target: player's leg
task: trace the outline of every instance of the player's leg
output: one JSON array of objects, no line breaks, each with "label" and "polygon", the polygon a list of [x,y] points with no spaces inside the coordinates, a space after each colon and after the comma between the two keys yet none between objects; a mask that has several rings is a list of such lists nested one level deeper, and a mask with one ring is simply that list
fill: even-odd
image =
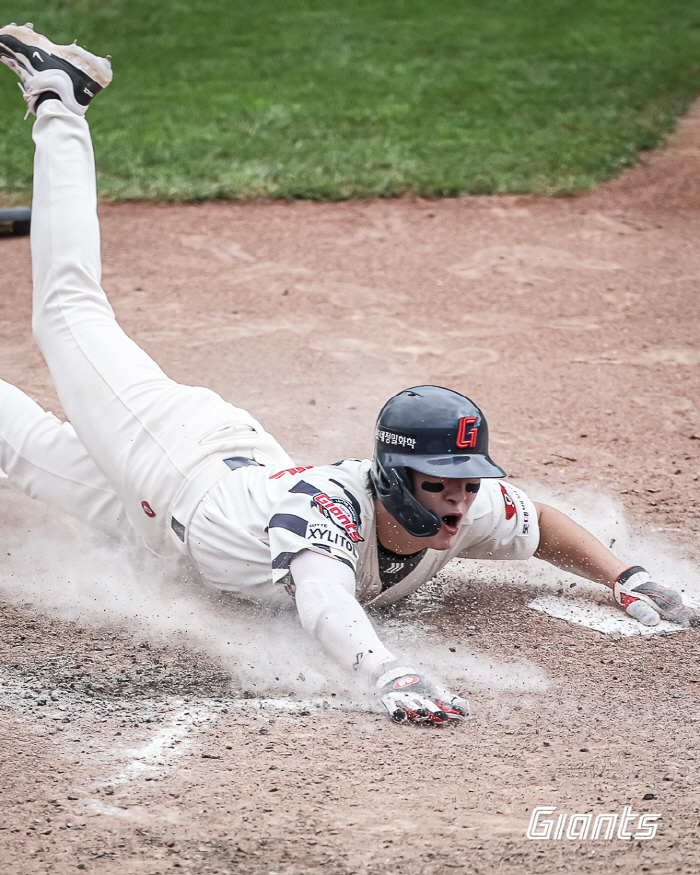
[{"label": "player's leg", "polygon": [[33,332],[47,362],[64,409],[86,449],[118,492],[131,518],[153,549],[160,549],[159,538],[168,527],[167,512],[185,477],[216,448],[204,439],[220,432],[230,446],[235,443],[231,428],[256,439],[258,425],[244,412],[230,406],[208,389],[181,386],[168,378],[152,359],[122,331],[100,286],[100,253],[92,147],[86,121],[68,110],[57,100],[48,100],[39,107],[34,132],[36,147],[32,225],[32,249],[34,280]]},{"label": "player's leg", "polygon": [[[100,286],[101,271],[93,154],[87,123],[56,100],[48,100],[38,107],[34,136],[36,145],[31,237],[34,289],[33,324],[35,338],[46,360],[64,410],[91,457],[120,496],[133,523],[149,531],[143,533],[148,543],[158,550],[150,535],[151,528],[158,541],[160,518],[164,516],[185,472],[168,454],[174,440],[165,434],[164,396],[176,394],[175,387],[153,360],[123,333]],[[198,412],[180,405],[183,438],[191,415]],[[161,434],[152,433],[155,420],[159,422]],[[142,501],[150,516],[143,519]]]},{"label": "player's leg", "polygon": [[127,540],[135,540],[135,533],[127,518],[124,507],[81,443],[70,424],[61,422],[52,414],[45,411],[22,391],[0,379],[0,469],[26,494],[76,518],[93,527]]},{"label": "player's leg", "polygon": [[[37,118],[33,133],[36,145],[32,231],[32,253],[34,273],[34,333],[52,374],[61,402],[83,445],[120,496],[130,517],[151,546],[157,547],[150,535],[155,527],[167,532],[167,512],[175,493],[201,460],[227,446],[236,454],[236,437],[267,452],[275,464],[287,465],[291,460],[248,414],[227,404],[210,390],[180,386],[167,378],[154,361],[121,331],[99,283],[101,274],[93,152],[87,122],[56,99],[42,100],[28,74],[23,79],[25,90],[32,91]],[[40,39],[47,54],[53,51],[47,40],[14,27],[13,39],[30,41]],[[96,66],[90,55],[85,61],[78,57],[74,61],[89,70]],[[22,64],[29,63],[26,55],[20,55]]]}]

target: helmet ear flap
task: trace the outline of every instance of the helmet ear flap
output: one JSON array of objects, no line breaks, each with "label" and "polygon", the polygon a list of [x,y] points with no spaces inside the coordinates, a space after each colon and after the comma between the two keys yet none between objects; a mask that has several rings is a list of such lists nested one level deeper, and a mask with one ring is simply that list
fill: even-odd
[{"label": "helmet ear flap", "polygon": [[385,469],[376,458],[371,475],[378,498],[386,509],[408,533],[416,537],[431,537],[437,534],[442,526],[442,521],[437,515],[420,503],[413,493],[408,470],[404,465]]}]

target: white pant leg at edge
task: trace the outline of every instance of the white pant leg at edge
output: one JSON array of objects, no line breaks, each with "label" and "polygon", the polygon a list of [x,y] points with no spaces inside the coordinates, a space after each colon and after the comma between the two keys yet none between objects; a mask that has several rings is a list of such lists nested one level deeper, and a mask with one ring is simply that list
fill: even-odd
[{"label": "white pant leg at edge", "polygon": [[[70,112],[59,101],[49,100],[40,105],[33,133],[36,147],[31,241],[34,277],[34,334],[48,365],[64,409],[81,442],[122,501],[130,519],[148,545],[158,551],[171,551],[168,511],[177,492],[198,463],[214,454],[251,454],[254,446],[268,452],[271,464],[287,464],[289,457],[249,414],[229,404],[208,389],[182,386],[169,379],[151,358],[123,333],[100,286],[101,270],[93,151],[86,120]],[[155,515],[146,515],[141,502],[147,502]]]},{"label": "white pant leg at edge", "polygon": [[45,411],[22,391],[0,379],[0,468],[25,494],[72,516],[93,527],[133,542],[137,537],[128,520],[123,506],[83,446],[69,423],[62,423],[51,413]]}]

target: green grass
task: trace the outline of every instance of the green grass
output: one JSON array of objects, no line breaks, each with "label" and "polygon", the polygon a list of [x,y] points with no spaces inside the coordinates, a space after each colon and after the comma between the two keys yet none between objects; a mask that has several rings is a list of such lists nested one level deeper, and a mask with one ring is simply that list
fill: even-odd
[{"label": "green grass", "polygon": [[[22,23],[29,20],[56,42],[77,41],[99,54],[112,53],[115,81],[90,109],[101,195],[116,198],[186,199],[271,197],[332,199],[413,194],[440,196],[473,193],[532,192],[563,195],[595,185],[633,162],[639,151],[656,146],[700,90],[700,4],[682,0],[332,0],[199,0],[198,4],[176,0],[11,0],[3,3],[2,17]],[[0,69],[0,191],[23,195],[30,189],[31,145],[14,74]]]}]

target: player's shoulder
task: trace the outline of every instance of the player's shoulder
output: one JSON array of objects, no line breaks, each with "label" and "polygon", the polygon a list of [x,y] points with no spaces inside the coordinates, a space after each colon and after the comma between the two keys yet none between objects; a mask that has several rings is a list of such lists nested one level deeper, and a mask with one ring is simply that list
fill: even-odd
[{"label": "player's shoulder", "polygon": [[314,497],[320,494],[348,499],[357,506],[358,510],[372,502],[372,494],[369,473],[372,463],[368,460],[347,459],[330,465],[311,466],[289,469],[277,469],[268,476],[273,479],[283,488],[284,493],[298,494],[302,493]]},{"label": "player's shoulder", "polygon": [[[293,551],[295,545],[299,547],[299,538],[303,538],[303,546],[299,549],[311,549],[310,544],[315,544],[313,548],[336,554],[354,564],[358,557],[358,546],[365,542],[372,525],[374,510],[368,475],[370,463],[359,460],[344,460],[336,464],[308,468],[287,477],[285,490],[280,494],[272,507],[269,526],[270,536],[285,556]],[[282,550],[279,537],[286,537],[288,541]],[[297,538],[289,540],[290,533]]]},{"label": "player's shoulder", "polygon": [[527,495],[518,487],[507,481],[488,479],[481,480],[481,488],[463,525],[461,537],[452,554],[471,559],[526,559],[533,555],[539,542],[539,531],[536,508]]},{"label": "player's shoulder", "polygon": [[350,459],[345,459],[328,465],[320,466],[314,469],[321,472],[325,476],[340,476],[352,479],[360,479],[363,483],[368,481],[369,473],[372,464],[370,460]]},{"label": "player's shoulder", "polygon": [[502,507],[504,501],[503,496],[504,485],[502,481],[490,478],[481,480],[479,491],[475,500],[472,506],[472,511],[470,515],[473,519],[477,519],[485,515],[490,514]]},{"label": "player's shoulder", "polygon": [[307,471],[302,479],[330,494],[339,494],[350,493],[358,501],[363,504],[372,500],[371,486],[369,476],[371,462],[367,460],[347,459],[328,465],[316,466],[312,469]]},{"label": "player's shoulder", "polygon": [[351,476],[361,474],[366,477],[371,467],[371,460],[345,459],[331,464],[321,465],[310,465],[286,468],[265,468],[270,480],[297,479],[301,476],[326,476],[334,472],[336,475],[340,473]]},{"label": "player's shoulder", "polygon": [[371,466],[371,460],[345,459],[331,464],[313,466],[303,469],[295,469],[303,472],[303,479],[320,480],[318,479],[337,480],[360,483],[365,487],[369,482],[369,473]]},{"label": "player's shoulder", "polygon": [[503,516],[508,520],[517,514],[524,514],[528,517],[532,512],[532,502],[520,487],[516,487],[513,483],[502,480],[488,478],[490,479],[482,479],[478,495],[473,507],[471,518],[475,520],[485,516]]}]

